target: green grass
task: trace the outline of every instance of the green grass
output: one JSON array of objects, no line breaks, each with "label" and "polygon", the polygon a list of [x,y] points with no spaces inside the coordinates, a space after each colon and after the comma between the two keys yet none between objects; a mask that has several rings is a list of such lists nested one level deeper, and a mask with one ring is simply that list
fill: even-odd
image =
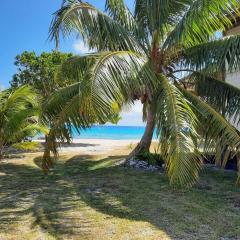
[{"label": "green grass", "polygon": [[135,239],[148,239],[152,240],[165,239],[204,239],[209,240],[214,239],[240,239],[240,191],[234,184],[236,177],[233,173],[226,173],[207,170],[202,173],[201,180],[192,190],[175,190],[169,186],[166,176],[158,173],[150,173],[128,169],[116,165],[121,156],[96,158],[92,156],[61,157],[54,169],[48,176],[44,176],[39,167],[39,159],[33,157],[37,154],[27,154],[25,159],[11,160],[0,164],[0,239],[78,239],[82,240]]}]

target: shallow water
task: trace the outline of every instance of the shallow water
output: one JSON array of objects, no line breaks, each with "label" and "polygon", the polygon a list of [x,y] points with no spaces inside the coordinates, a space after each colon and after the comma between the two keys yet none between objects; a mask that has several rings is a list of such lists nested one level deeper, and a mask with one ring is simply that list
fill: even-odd
[{"label": "shallow water", "polygon": [[[74,132],[74,136],[72,137],[79,139],[110,139],[117,140],[122,139],[126,140],[130,139],[132,140],[137,139],[141,139],[141,138],[144,133],[145,127],[143,126],[94,126],[90,128],[85,130],[82,130],[80,136],[75,130]],[[156,133],[154,133],[154,138],[156,138]]]}]

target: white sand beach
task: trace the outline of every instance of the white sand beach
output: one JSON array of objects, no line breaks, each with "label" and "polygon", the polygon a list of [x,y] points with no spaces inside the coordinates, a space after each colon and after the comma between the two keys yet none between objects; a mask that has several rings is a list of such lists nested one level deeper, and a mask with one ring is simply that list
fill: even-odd
[{"label": "white sand beach", "polygon": [[[105,153],[117,150],[122,150],[123,148],[131,150],[140,140],[134,140],[130,139],[126,140],[122,140],[102,139],[78,139],[74,138],[70,144],[63,144],[60,150],[59,148],[59,151],[63,153],[70,153],[101,154],[105,154]],[[44,140],[34,140],[37,142],[44,142]]]},{"label": "white sand beach", "polygon": [[76,152],[96,154],[101,154],[112,151],[113,150],[119,150],[123,148],[129,148],[129,150],[130,150],[132,146],[133,146],[139,142],[139,140],[121,140],[101,139],[73,139],[72,143],[70,145],[66,144],[62,147],[60,151],[63,152]]}]

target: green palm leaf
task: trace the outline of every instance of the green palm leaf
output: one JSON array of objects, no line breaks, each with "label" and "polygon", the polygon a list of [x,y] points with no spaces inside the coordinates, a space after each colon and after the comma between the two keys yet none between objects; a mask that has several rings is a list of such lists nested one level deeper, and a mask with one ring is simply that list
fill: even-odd
[{"label": "green palm leaf", "polygon": [[205,43],[199,44],[193,47],[188,48],[183,51],[182,60],[183,58],[183,66],[190,69],[195,70],[207,69],[207,72],[215,73],[221,71],[225,68],[227,62],[228,71],[234,71],[239,70],[240,58],[240,34],[235,36],[225,37],[226,38]]},{"label": "green palm leaf", "polygon": [[115,21],[107,15],[103,13],[91,5],[87,3],[79,2],[70,2],[65,3],[60,10],[55,13],[55,17],[52,22],[50,30],[50,39],[55,39],[56,43],[60,42],[59,41],[59,34],[62,33],[64,37],[69,35],[73,32],[76,32],[81,35],[83,39],[88,45],[92,49],[97,49],[102,51],[115,50],[119,50],[123,49],[127,50],[131,49],[134,50],[141,51],[139,44],[134,39],[128,31],[120,24]]},{"label": "green palm leaf", "polygon": [[184,13],[188,8],[193,1],[191,0],[170,0],[172,1],[166,0],[136,0],[135,11],[135,16],[138,23],[144,28],[146,32],[150,32],[152,37],[156,31],[161,35],[160,39],[165,39],[166,29],[169,31],[179,20]]},{"label": "green palm leaf", "polygon": [[221,115],[215,110],[206,103],[200,99],[196,96],[182,88],[180,88],[184,95],[195,107],[195,109],[204,128],[205,141],[204,144],[205,144],[204,148],[208,153],[212,148],[214,140],[217,144],[221,139],[221,146],[224,148],[219,149],[221,154],[223,151],[225,146],[230,146],[233,150],[238,151],[240,146],[240,136],[237,130]]},{"label": "green palm leaf", "polygon": [[205,73],[197,73],[197,72],[191,75],[191,79],[195,82],[196,87],[195,87],[197,95],[199,95],[219,112],[230,120],[236,123],[239,123],[240,105],[240,89],[229,84],[223,81],[217,79],[213,76],[210,76]]},{"label": "green palm leaf", "polygon": [[159,97],[156,103],[157,111],[156,118],[162,149],[162,153],[166,160],[167,170],[171,184],[185,186],[191,186],[198,179],[198,175],[201,165],[200,155],[198,154],[197,149],[193,140],[193,136],[198,137],[195,129],[197,121],[196,117],[188,101],[187,102],[181,92],[171,83],[168,80],[164,75],[160,75],[159,80],[161,81]]},{"label": "green palm leaf", "polygon": [[195,0],[190,6],[188,10],[173,30],[166,39],[165,46],[174,45],[194,46],[199,43],[208,42],[210,38],[213,38],[216,31],[224,31],[227,26],[231,26],[232,24],[230,17],[233,17],[235,13],[239,14],[238,10],[239,6],[239,0]]},{"label": "green palm leaf", "polygon": [[[143,76],[146,77],[150,70],[145,67],[145,71],[143,73],[142,68],[145,64],[146,59],[138,54],[130,51],[117,51],[115,52],[104,53],[99,55],[94,55],[86,57],[77,57],[68,61],[63,67],[60,74],[58,76],[60,77],[68,75],[69,77],[74,79],[77,83],[71,85],[53,94],[48,101],[47,107],[51,109],[48,114],[55,114],[62,111],[66,102],[77,95],[82,103],[84,99],[90,99],[95,109],[97,116],[108,116],[113,102],[117,102],[120,106],[124,101],[128,101],[131,96],[131,89],[136,89],[144,83]],[[86,65],[82,64],[83,60],[91,62],[86,70]],[[138,76],[141,69],[141,77]],[[85,75],[81,74],[85,71]],[[67,73],[71,72],[71,74]]]},{"label": "green palm leaf", "polygon": [[22,86],[14,91],[8,90],[0,92],[0,133],[0,155],[1,155],[6,145],[8,145],[22,140],[26,137],[31,137],[35,136],[38,132],[47,133],[48,129],[41,123],[41,116],[40,99],[36,93],[28,86]]},{"label": "green palm leaf", "polygon": [[139,27],[132,13],[125,4],[123,0],[106,0],[106,10],[112,18],[120,24],[126,29],[129,31],[133,32],[137,32],[139,31]]}]

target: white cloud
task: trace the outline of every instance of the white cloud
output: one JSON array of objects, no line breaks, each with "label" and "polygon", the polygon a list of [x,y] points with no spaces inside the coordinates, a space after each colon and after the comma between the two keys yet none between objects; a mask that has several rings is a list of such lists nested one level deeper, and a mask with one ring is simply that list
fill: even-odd
[{"label": "white cloud", "polygon": [[136,101],[133,103],[135,104],[129,107],[127,106],[128,107],[124,107],[123,112],[123,113],[128,114],[140,113],[142,114],[143,105],[142,104],[140,101]]},{"label": "white cloud", "polygon": [[142,120],[142,109],[143,107],[140,101],[136,101],[134,105],[130,108],[130,107],[124,109],[122,113],[121,114],[122,119],[119,121],[118,125],[123,126],[143,126],[145,125],[143,121]]},{"label": "white cloud", "polygon": [[95,51],[89,49],[87,45],[84,43],[82,39],[79,39],[75,41],[73,45],[73,48],[76,53],[81,54],[85,54],[90,53]]},{"label": "white cloud", "polygon": [[118,123],[119,126],[145,126],[145,124],[142,120],[142,114],[134,114],[130,115],[126,114],[122,114],[121,116],[122,118]]},{"label": "white cloud", "polygon": [[[121,116],[121,120],[119,121],[117,125],[120,126],[143,126],[147,125],[142,121],[142,114],[143,106],[140,101],[135,101],[134,105],[130,106],[128,106],[124,107],[124,108],[120,115]],[[109,123],[106,125],[113,125],[115,124]]]}]

